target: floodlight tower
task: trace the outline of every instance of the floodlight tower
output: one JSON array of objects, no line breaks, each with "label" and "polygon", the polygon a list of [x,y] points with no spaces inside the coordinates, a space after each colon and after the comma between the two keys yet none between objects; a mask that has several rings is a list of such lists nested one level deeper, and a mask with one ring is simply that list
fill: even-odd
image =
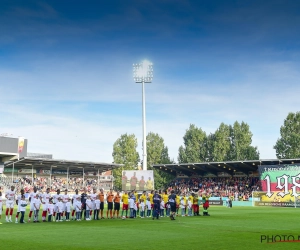
[{"label": "floodlight tower", "polygon": [[141,63],[137,64],[133,64],[133,77],[135,82],[138,83],[142,83],[142,115],[143,135],[143,170],[147,170],[147,155],[146,136],[146,119],[145,98],[145,88],[144,84],[147,83],[151,83],[153,78],[153,65],[150,61],[145,60]]}]

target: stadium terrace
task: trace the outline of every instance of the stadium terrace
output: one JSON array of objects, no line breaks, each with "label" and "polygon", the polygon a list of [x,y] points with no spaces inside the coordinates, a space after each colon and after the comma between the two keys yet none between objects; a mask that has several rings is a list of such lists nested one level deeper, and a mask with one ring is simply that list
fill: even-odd
[{"label": "stadium terrace", "polygon": [[300,163],[300,159],[264,159],[259,160],[236,161],[220,162],[213,162],[191,163],[185,163],[163,164],[156,164],[152,166],[155,168],[175,176],[183,178],[186,177],[200,176],[201,177],[230,177],[235,176],[237,177],[242,176],[259,177],[258,168],[260,166],[264,166],[283,165],[283,167],[287,167],[287,165],[291,165]]}]

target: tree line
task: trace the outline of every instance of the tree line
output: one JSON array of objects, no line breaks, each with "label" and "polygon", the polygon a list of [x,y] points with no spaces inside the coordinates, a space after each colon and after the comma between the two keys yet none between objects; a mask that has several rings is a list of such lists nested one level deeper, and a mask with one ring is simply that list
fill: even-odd
[{"label": "tree line", "polygon": [[[204,162],[236,161],[249,160],[259,160],[259,152],[257,147],[251,145],[253,135],[248,124],[244,122],[240,123],[236,121],[233,125],[229,125],[222,123],[220,125],[214,133],[207,133],[200,128],[193,124],[190,124],[183,137],[183,145],[179,147],[177,159],[179,163]],[[115,178],[114,184],[117,189],[121,189],[121,174],[123,170],[136,170],[140,161],[140,157],[137,151],[138,143],[135,134],[125,134],[121,135],[115,142],[113,146],[113,151],[112,155],[115,163],[120,164],[124,164],[124,167],[112,171]],[[158,133],[151,132],[146,136],[147,152],[147,170],[154,170],[155,188],[162,188],[174,178],[166,173],[151,167],[155,164],[168,164],[175,163],[174,159],[170,159],[167,146],[165,145],[164,140]],[[281,136],[274,146],[278,158],[300,158],[300,112],[296,113],[289,113],[280,129]]]}]

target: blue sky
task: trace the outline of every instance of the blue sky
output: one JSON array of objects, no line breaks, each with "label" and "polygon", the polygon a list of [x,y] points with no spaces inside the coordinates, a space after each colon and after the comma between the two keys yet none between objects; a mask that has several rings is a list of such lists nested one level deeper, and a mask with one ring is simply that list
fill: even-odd
[{"label": "blue sky", "polygon": [[248,123],[253,134],[253,145],[258,147],[262,159],[276,158],[273,146],[280,134],[280,127],[288,113],[299,111],[300,103],[299,67],[300,41],[300,3],[296,1],[200,1],[177,0],[89,1],[11,1],[5,0],[0,2],[0,132],[29,138],[29,152],[53,153],[55,158],[112,162],[112,148],[115,141],[122,133],[134,133],[138,139],[140,154],[142,150],[142,128],[141,85],[134,83],[132,76],[132,64],[147,59],[154,63],[154,82],[146,85],[147,130],[160,134],[169,148],[169,155],[177,161],[178,149],[183,143],[183,135],[191,122],[209,133],[214,132],[221,123],[232,124],[236,121]]}]

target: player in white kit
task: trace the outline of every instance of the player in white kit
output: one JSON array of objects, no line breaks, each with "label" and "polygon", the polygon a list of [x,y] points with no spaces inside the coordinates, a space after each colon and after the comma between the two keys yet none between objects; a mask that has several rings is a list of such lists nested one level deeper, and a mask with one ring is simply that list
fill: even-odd
[{"label": "player in white kit", "polygon": [[82,197],[81,196],[81,195],[78,194],[78,188],[77,190],[76,188],[75,193],[72,198],[72,205],[73,209],[72,214],[72,219],[73,221],[76,217],[74,219],[76,208],[77,199]]},{"label": "player in white kit", "polygon": [[65,203],[65,207],[66,211],[65,209],[66,217],[66,219],[64,220],[69,221],[70,221],[70,217],[71,205],[71,200],[69,197],[69,200]]},{"label": "player in white kit", "polygon": [[65,189],[65,193],[66,194],[62,195],[63,209],[63,213],[62,211],[61,217],[63,217],[65,213],[65,220],[67,220],[66,215],[67,210],[67,206],[66,205],[69,200],[70,196],[68,195],[68,191],[69,190]]},{"label": "player in white kit", "polygon": [[88,195],[86,201],[86,220],[89,221],[91,220],[90,216],[90,212],[92,209],[92,202],[90,198],[90,195]]},{"label": "player in white kit", "polygon": [[73,200],[73,206],[75,207],[76,213],[76,221],[81,221],[81,214],[82,208],[81,197],[79,196],[75,199],[77,200]]},{"label": "player in white kit", "polygon": [[49,203],[47,207],[48,213],[48,222],[51,222],[52,221],[52,217],[54,209],[53,200],[51,197],[49,200]]},{"label": "player in white kit", "polygon": [[62,201],[62,198],[60,197],[59,196],[58,201],[56,204],[57,207],[56,222],[60,221],[61,222],[63,221],[61,215],[63,213],[64,205]]},{"label": "player in white kit", "polygon": [[0,224],[3,224],[1,223],[2,211],[2,193],[0,190]]},{"label": "player in white kit", "polygon": [[38,217],[39,219],[39,212],[41,204],[41,200],[38,194],[36,194],[36,197],[33,202],[34,210],[34,222],[39,222]]},{"label": "player in white kit", "polygon": [[[90,194],[90,198],[92,203],[92,207],[90,211],[90,218],[92,218],[92,215],[91,217],[93,210],[94,212],[96,208],[95,201],[97,197],[97,191],[94,187],[93,192],[94,193]],[[94,220],[95,218],[95,213],[94,215]]]},{"label": "player in white kit", "polygon": [[54,195],[53,198],[54,211],[53,214],[53,218],[54,222],[56,218],[56,213],[58,212],[58,208],[57,203],[58,205],[59,200],[62,196],[60,193],[60,189],[57,189],[57,194]]},{"label": "player in white kit", "polygon": [[13,186],[11,186],[11,189],[7,191],[5,195],[6,201],[6,222],[12,222],[11,217],[13,213],[14,204],[15,198],[15,190],[14,192],[15,187]]},{"label": "player in white kit", "polygon": [[47,188],[45,193],[40,196],[42,203],[42,211],[43,209],[42,216],[42,221],[45,222],[46,222],[47,213],[49,201],[51,197],[50,190],[50,188]]},{"label": "player in white kit", "polygon": [[20,193],[17,197],[16,203],[17,201],[18,208],[15,220],[15,223],[18,223],[18,218],[21,211],[21,203],[22,197],[24,194],[24,189],[22,189],[21,188]]},{"label": "player in white kit", "polygon": [[30,206],[30,210],[29,215],[28,222],[30,222],[32,215],[32,214],[35,209],[34,205],[34,201],[37,197],[37,189],[35,186],[33,189],[33,193],[32,191],[29,195]]}]

